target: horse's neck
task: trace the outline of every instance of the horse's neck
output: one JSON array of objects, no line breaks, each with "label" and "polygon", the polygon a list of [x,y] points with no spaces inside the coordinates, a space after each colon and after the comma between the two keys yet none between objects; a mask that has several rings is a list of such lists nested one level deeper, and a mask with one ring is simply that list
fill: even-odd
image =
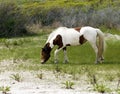
[{"label": "horse's neck", "polygon": [[55,38],[55,36],[51,36],[53,35],[49,36],[48,41],[47,39],[46,44],[49,43],[49,45],[52,49],[54,46],[53,41]]},{"label": "horse's neck", "polygon": [[53,40],[52,38],[49,42],[50,43],[50,47],[53,48],[54,47]]},{"label": "horse's neck", "polygon": [[64,30],[68,28],[65,27],[60,27],[55,30],[50,34],[46,43],[50,43],[50,47],[53,48],[54,46],[53,41],[56,37],[58,34],[59,33],[62,31],[66,31]]}]

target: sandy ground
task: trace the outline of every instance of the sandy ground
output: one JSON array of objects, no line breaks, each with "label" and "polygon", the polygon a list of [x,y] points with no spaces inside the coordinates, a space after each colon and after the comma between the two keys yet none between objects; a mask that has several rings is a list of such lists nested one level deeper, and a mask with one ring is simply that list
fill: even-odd
[{"label": "sandy ground", "polygon": [[[44,78],[40,79],[35,75],[37,74],[36,71],[11,71],[13,64],[12,60],[4,60],[0,62],[0,87],[3,86],[10,86],[10,91],[6,94],[100,94],[94,91],[93,92],[91,85],[87,83],[88,82],[84,80],[86,79],[84,76],[79,79],[81,80],[76,81],[72,80],[75,84],[73,87],[73,89],[65,89],[65,85],[61,83],[72,79],[71,75],[65,74],[55,74],[60,76],[55,76],[54,72],[50,71],[42,70],[43,77]],[[120,40],[120,36],[117,35],[105,34],[106,38],[106,40],[111,39]],[[18,73],[20,74],[22,78],[20,82],[18,82],[11,78],[11,75]],[[0,93],[1,94],[2,94],[1,90]],[[42,71],[37,72],[39,73]],[[8,67],[12,66],[11,67],[11,68]],[[114,94],[116,93],[111,93]]]},{"label": "sandy ground", "polygon": [[[23,70],[16,70],[17,66],[19,66],[20,63],[14,63],[12,59],[10,60],[4,60],[0,62],[0,87],[4,86],[5,87],[9,86],[10,87],[10,91],[6,94],[97,94],[97,92],[94,92],[90,89],[92,89],[90,85],[86,80],[85,82],[86,77],[80,77],[80,80],[73,80],[72,75],[67,74],[59,72],[44,70],[35,71]],[[62,84],[66,82],[66,81],[70,81],[74,82],[75,86],[74,84],[73,89],[66,89],[64,84]],[[21,78],[20,82],[19,82],[12,78],[10,77],[14,74],[18,74],[17,73],[19,74]],[[37,74],[39,74],[42,73],[42,79],[39,79],[37,76]],[[29,61],[17,61],[19,62],[23,62],[23,64],[27,65]],[[0,92],[0,94],[2,94],[2,92]]]},{"label": "sandy ground", "polygon": [[64,76],[62,76],[57,78],[56,78],[52,72],[48,71],[44,71],[43,79],[40,79],[34,76],[36,75],[32,72],[19,72],[23,77],[21,81],[22,82],[18,82],[13,79],[10,78],[11,74],[19,73],[17,72],[11,72],[7,71],[2,73],[1,72],[0,79],[0,85],[3,86],[10,86],[10,92],[7,93],[12,94],[89,94],[87,93],[92,94],[97,94],[96,92],[90,91],[88,90],[90,90],[89,85],[87,86],[85,82],[82,82],[72,81],[76,84],[73,87],[73,89],[65,89],[65,87],[62,83],[66,81],[67,79],[71,79],[71,76],[66,74],[65,76],[64,74],[65,78],[60,78]]}]

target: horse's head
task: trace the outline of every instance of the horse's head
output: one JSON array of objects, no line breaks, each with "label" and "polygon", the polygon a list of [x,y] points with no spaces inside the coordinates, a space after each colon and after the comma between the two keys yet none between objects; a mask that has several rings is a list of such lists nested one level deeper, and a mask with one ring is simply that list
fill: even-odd
[{"label": "horse's head", "polygon": [[44,47],[43,49],[42,47],[41,56],[41,63],[44,64],[50,57],[51,47],[49,45],[51,44],[47,43]]}]

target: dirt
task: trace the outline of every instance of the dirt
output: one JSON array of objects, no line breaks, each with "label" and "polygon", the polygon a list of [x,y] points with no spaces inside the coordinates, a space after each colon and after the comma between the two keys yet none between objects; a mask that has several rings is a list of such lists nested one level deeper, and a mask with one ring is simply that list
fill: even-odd
[{"label": "dirt", "polygon": [[[55,76],[54,72],[48,71],[44,71],[42,72],[43,76],[42,80],[41,78],[40,80],[36,75],[37,73],[33,71],[29,72],[31,71],[23,71],[25,72],[19,71],[14,72],[12,71],[5,71],[0,74],[0,86],[4,86],[4,87],[8,86],[10,87],[10,91],[7,93],[12,94],[89,94],[87,93],[92,94],[97,94],[96,92],[90,91],[90,85],[83,81],[85,80],[81,79],[80,81],[76,81],[72,80],[75,84],[72,88],[73,89],[66,89],[64,84],[63,84],[64,82],[70,80],[70,82],[72,78],[71,78],[72,76],[67,74],[61,75],[63,74],[57,74],[60,76]],[[18,82],[11,78],[12,74],[15,74],[18,73],[20,74],[22,79],[20,80],[22,81]],[[82,81],[84,82],[79,82]]]}]

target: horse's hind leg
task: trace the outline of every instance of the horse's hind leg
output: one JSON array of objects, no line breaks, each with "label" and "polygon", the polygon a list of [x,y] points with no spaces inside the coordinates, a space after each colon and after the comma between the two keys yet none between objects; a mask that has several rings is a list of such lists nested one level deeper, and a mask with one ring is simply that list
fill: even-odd
[{"label": "horse's hind leg", "polygon": [[97,44],[98,49],[98,53],[99,59],[101,62],[102,63],[104,59],[103,54],[103,48],[99,48],[99,45]]},{"label": "horse's hind leg", "polygon": [[64,54],[64,59],[63,63],[68,63],[69,61],[67,55],[66,47],[63,48]]},{"label": "horse's hind leg", "polygon": [[100,57],[102,58],[100,58],[103,63],[104,60],[104,56],[103,55],[104,49],[103,51],[104,47],[101,51],[101,56]]},{"label": "horse's hind leg", "polygon": [[101,64],[104,60],[103,54],[100,58],[101,62]]},{"label": "horse's hind leg", "polygon": [[99,62],[98,49],[96,45],[94,44],[92,44],[92,46],[95,52],[96,56],[95,64],[97,64]]},{"label": "horse's hind leg", "polygon": [[96,55],[95,65],[96,64],[100,61],[100,59],[99,61],[100,57],[98,53],[98,51],[99,51],[96,43],[96,39],[95,38],[93,42],[93,39],[91,42],[89,39],[89,42],[94,50]]}]

